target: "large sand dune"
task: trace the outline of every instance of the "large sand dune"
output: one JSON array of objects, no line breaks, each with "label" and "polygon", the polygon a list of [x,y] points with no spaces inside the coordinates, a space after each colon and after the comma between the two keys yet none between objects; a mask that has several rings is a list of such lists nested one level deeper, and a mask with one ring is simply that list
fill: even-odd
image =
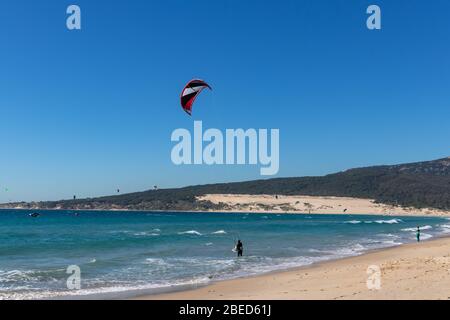
[{"label": "large sand dune", "polygon": [[198,197],[198,200],[210,201],[216,204],[220,203],[225,204],[225,211],[234,212],[257,212],[290,213],[327,214],[360,214],[418,216],[450,216],[450,211],[446,211],[434,209],[419,209],[380,204],[370,199],[364,199],[340,197],[291,196],[254,195],[214,194]]}]

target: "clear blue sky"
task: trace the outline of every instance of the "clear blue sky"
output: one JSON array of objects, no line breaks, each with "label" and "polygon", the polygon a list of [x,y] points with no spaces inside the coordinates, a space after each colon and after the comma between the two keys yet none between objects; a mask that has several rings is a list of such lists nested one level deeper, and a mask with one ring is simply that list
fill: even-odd
[{"label": "clear blue sky", "polygon": [[[280,176],[321,175],[353,167],[434,159],[450,155],[450,4],[448,0],[418,1],[298,1],[226,0],[174,1],[97,1],[2,0],[0,14],[0,143],[0,202],[70,198],[74,194],[83,197],[113,194],[118,187],[124,192],[145,190],[154,185],[169,187],[260,178],[258,166],[175,167],[170,161],[170,133],[177,128],[192,128],[193,119],[203,120],[204,128],[280,128]],[[179,95],[184,83],[195,77],[206,79],[214,88],[213,93],[205,93],[197,101],[192,120],[179,107]],[[382,8],[382,31],[369,31],[366,27],[366,7],[376,3]],[[66,30],[66,7],[77,3],[82,9],[82,31]]]}]

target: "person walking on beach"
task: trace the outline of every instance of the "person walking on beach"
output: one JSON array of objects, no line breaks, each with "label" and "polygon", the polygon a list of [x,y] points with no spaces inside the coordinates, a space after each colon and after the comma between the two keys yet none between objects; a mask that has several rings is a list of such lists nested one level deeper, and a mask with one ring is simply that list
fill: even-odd
[{"label": "person walking on beach", "polygon": [[420,238],[421,234],[420,228],[418,225],[416,234],[417,240],[417,242],[420,242]]},{"label": "person walking on beach", "polygon": [[236,246],[237,255],[238,257],[242,257],[243,255],[243,244],[240,239],[239,241],[238,239]]}]

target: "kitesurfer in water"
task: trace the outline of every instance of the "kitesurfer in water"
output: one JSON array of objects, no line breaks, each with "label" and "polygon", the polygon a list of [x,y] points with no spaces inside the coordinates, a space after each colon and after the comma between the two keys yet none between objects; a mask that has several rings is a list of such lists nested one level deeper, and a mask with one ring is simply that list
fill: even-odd
[{"label": "kitesurfer in water", "polygon": [[238,239],[236,246],[237,255],[238,257],[242,257],[243,255],[243,244],[240,239],[239,241]]}]

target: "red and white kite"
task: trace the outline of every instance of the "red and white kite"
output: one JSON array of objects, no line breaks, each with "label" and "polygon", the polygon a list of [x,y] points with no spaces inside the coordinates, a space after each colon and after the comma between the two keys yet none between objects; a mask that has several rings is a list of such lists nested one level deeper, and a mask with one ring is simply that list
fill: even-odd
[{"label": "red and white kite", "polygon": [[207,83],[202,80],[197,79],[193,79],[195,80],[192,80],[186,85],[181,94],[181,105],[184,111],[190,115],[192,114],[192,108],[196,98],[205,88],[212,90],[212,89]]}]

